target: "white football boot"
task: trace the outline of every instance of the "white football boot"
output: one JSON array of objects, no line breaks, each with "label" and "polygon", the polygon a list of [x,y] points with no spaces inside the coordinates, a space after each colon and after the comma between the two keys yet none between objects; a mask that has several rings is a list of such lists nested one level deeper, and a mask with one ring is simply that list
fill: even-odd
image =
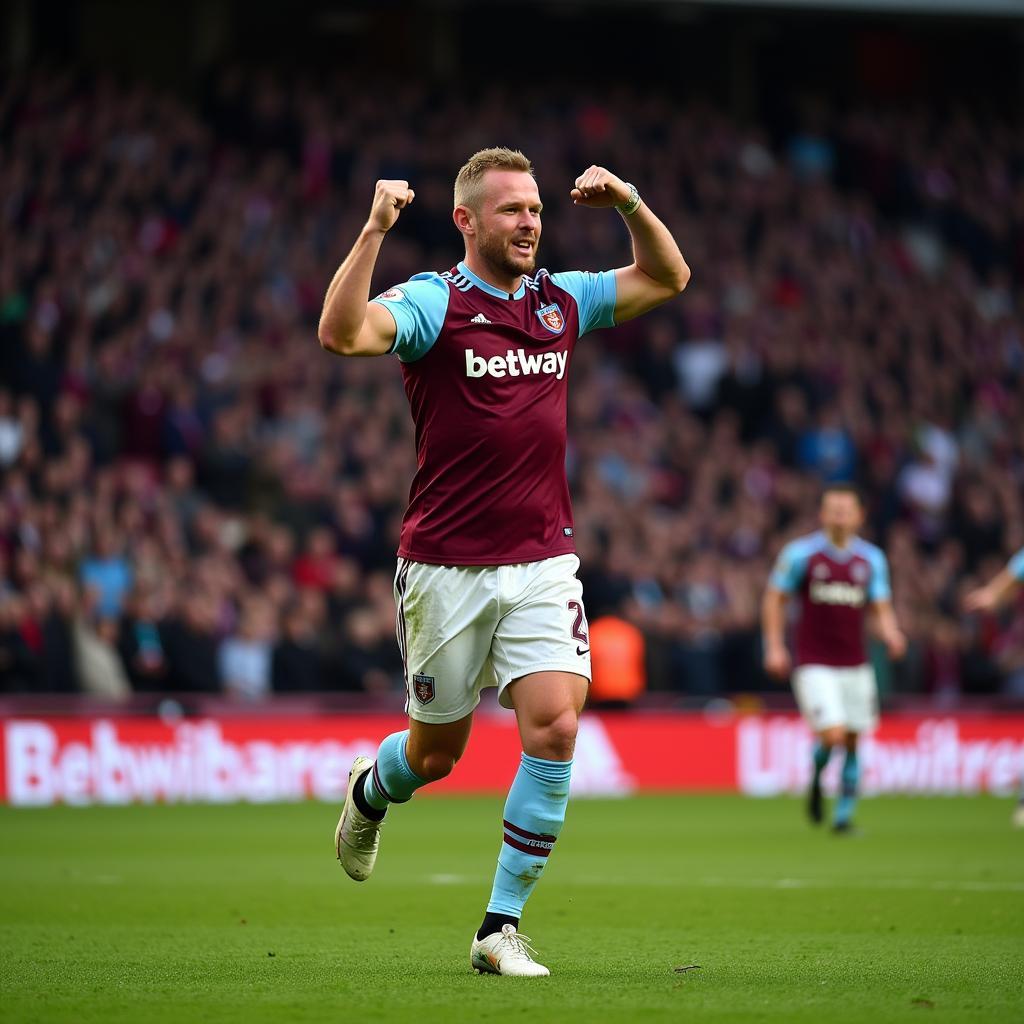
[{"label": "white football boot", "polygon": [[374,762],[368,758],[360,756],[354,760],[349,773],[347,793],[335,834],[335,846],[338,859],[349,876],[356,881],[366,880],[373,870],[378,850],[380,829],[383,822],[367,818],[358,808],[352,795],[357,780],[366,771],[372,768]]},{"label": "white football boot", "polygon": [[471,965],[479,973],[489,973],[506,976],[535,977],[550,975],[548,968],[536,962],[530,954],[537,952],[529,946],[529,937],[520,934],[512,924],[506,922],[500,932],[493,933],[482,939],[474,937],[471,947]]}]

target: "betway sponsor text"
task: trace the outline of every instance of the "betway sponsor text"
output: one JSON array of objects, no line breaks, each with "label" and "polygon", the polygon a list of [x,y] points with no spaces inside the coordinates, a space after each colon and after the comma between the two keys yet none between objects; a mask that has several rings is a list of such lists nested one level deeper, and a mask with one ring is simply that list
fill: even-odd
[{"label": "betway sponsor text", "polygon": [[540,374],[553,375],[560,380],[564,377],[567,361],[567,351],[535,353],[520,348],[516,350],[509,349],[504,357],[499,355],[488,358],[476,355],[473,349],[466,349],[466,375],[470,378],[479,378],[489,376],[496,378],[526,376]]}]

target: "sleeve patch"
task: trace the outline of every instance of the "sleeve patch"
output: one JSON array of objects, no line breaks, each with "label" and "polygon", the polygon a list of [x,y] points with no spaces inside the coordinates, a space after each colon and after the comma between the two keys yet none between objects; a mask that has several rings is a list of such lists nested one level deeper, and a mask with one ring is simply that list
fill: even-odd
[{"label": "sleeve patch", "polygon": [[413,362],[424,356],[434,344],[442,328],[449,299],[449,288],[439,275],[429,273],[415,276],[401,286],[390,287],[370,301],[378,303],[392,315],[396,325],[395,342],[391,350],[404,362]]}]

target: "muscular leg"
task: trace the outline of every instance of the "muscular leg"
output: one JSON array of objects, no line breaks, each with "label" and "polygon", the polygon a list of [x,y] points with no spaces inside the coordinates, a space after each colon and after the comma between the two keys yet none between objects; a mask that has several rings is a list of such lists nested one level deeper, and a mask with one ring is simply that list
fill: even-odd
[{"label": "muscular leg", "polygon": [[587,696],[588,682],[585,677],[565,672],[542,672],[526,676],[512,683],[509,688],[509,695],[517,717],[517,723],[524,752],[533,757],[558,761],[570,761],[573,755],[579,718]]},{"label": "muscular leg", "polygon": [[818,735],[818,740],[821,745],[831,751],[833,747],[842,746],[846,741],[847,734],[844,726],[836,726],[821,731]]},{"label": "muscular leg", "polygon": [[478,939],[500,930],[504,923],[517,925],[524,906],[545,865],[563,823],[569,792],[570,774],[579,718],[589,686],[585,677],[565,672],[543,672],[527,675],[511,683],[508,694],[515,711],[523,749],[520,766],[504,807],[504,837],[487,912],[478,934]]},{"label": "muscular leg", "polygon": [[473,713],[455,722],[441,724],[425,723],[410,719],[406,752],[410,767],[415,773],[428,782],[436,781],[448,775],[465,751],[471,731]]},{"label": "muscular leg", "polygon": [[447,776],[465,751],[473,720],[471,714],[455,722],[439,724],[425,723],[410,719],[408,730],[391,734],[382,741],[373,768],[365,774],[355,788],[354,797],[363,814],[380,819],[389,803],[407,801],[416,789]]}]

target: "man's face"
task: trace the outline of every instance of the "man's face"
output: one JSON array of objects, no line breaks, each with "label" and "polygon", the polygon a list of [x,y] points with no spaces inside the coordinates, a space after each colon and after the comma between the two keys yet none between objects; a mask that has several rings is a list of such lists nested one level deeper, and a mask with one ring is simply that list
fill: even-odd
[{"label": "man's face", "polygon": [[860,528],[863,522],[863,510],[858,497],[854,494],[840,491],[826,492],[822,500],[820,518],[822,526],[826,532],[839,534],[845,537],[855,534]]},{"label": "man's face", "polygon": [[515,276],[533,273],[536,267],[536,256],[541,230],[541,204],[536,182],[528,172],[490,170],[483,177],[483,197],[475,217],[477,232],[475,238],[477,250],[482,260],[502,276]]}]

